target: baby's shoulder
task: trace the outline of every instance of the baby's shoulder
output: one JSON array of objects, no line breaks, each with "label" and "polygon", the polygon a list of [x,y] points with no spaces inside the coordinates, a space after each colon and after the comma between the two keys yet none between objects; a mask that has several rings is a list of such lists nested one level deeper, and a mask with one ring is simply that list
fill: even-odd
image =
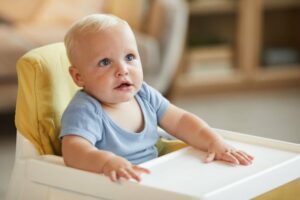
[{"label": "baby's shoulder", "polygon": [[147,84],[148,83],[143,82],[141,88],[137,94],[142,100],[150,102],[150,104],[156,104],[163,100],[164,98],[160,93],[159,91],[158,91],[154,88]]},{"label": "baby's shoulder", "polygon": [[151,89],[149,85],[144,82],[143,82],[141,87],[137,94],[137,95],[143,99],[144,100],[150,99],[151,93]]},{"label": "baby's shoulder", "polygon": [[97,113],[102,112],[102,108],[100,103],[94,98],[83,91],[82,90],[78,90],[72,99],[67,107],[66,111],[69,110],[74,110],[80,112],[93,112]]}]

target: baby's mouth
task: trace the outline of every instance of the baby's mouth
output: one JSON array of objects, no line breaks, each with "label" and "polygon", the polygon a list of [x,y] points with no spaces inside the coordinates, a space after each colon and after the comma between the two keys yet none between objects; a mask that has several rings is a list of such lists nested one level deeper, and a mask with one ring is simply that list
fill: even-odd
[{"label": "baby's mouth", "polygon": [[116,87],[114,88],[117,89],[123,89],[128,88],[134,85],[128,82],[123,82],[125,83],[122,83]]}]

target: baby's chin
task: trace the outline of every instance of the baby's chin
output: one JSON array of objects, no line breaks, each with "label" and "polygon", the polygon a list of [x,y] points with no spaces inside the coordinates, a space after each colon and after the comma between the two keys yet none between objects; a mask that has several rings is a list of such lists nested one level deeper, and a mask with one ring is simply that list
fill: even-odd
[{"label": "baby's chin", "polygon": [[126,94],[128,95],[116,96],[109,98],[102,99],[102,101],[100,100],[101,103],[110,104],[116,104],[128,102],[133,100],[135,95],[136,94]]},{"label": "baby's chin", "polygon": [[120,97],[116,99],[115,98],[115,103],[121,103],[128,102],[132,100],[133,100],[135,95],[133,94],[131,95]]}]

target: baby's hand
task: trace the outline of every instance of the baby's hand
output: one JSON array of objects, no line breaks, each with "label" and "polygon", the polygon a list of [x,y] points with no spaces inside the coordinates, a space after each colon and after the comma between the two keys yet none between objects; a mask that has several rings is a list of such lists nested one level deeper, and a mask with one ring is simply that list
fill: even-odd
[{"label": "baby's hand", "polygon": [[217,141],[212,142],[209,147],[208,150],[208,154],[206,158],[205,162],[211,162],[214,160],[221,160],[229,162],[235,164],[247,165],[251,164],[254,157],[240,150],[237,150],[224,142],[225,141],[219,140],[215,140]]},{"label": "baby's hand", "polygon": [[123,158],[118,156],[114,156],[109,160],[107,162],[103,168],[103,173],[107,176],[114,182],[120,179],[121,178],[125,178],[126,180],[133,179],[139,182],[141,180],[140,175],[142,173],[150,174],[149,173],[151,172],[149,170],[138,166],[132,165],[130,162]]}]

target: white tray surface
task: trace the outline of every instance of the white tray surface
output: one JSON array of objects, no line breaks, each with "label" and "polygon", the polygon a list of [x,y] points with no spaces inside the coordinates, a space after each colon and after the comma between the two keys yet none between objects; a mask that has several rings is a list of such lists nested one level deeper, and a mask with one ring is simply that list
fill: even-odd
[{"label": "white tray surface", "polygon": [[[183,149],[161,157],[155,160],[141,164],[151,170],[151,175],[143,175],[141,184],[153,187],[184,194],[190,196],[199,197],[221,190],[234,184],[238,184],[260,175],[270,170],[277,168],[294,160],[300,160],[299,148],[295,151],[285,150],[281,147],[285,145],[280,144],[281,149],[272,148],[254,144],[250,144],[229,140],[227,142],[237,148],[249,153],[255,157],[253,164],[245,167],[240,165],[234,166],[221,161],[217,161],[207,164],[203,162],[203,161],[207,153],[188,147]],[[257,142],[261,143],[262,141]]]}]

